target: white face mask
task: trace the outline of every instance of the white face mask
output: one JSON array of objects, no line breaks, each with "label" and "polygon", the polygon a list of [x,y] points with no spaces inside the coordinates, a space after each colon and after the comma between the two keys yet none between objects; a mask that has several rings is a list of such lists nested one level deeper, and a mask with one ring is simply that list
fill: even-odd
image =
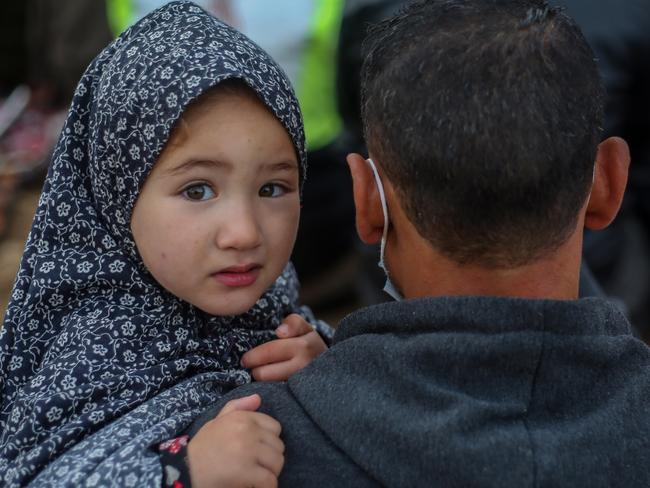
[{"label": "white face mask", "polygon": [[401,301],[404,297],[402,295],[397,289],[391,279],[387,268],[384,262],[384,255],[387,238],[387,235],[389,223],[388,210],[383,185],[376,167],[372,159],[368,158],[367,160],[370,165],[373,172],[378,189],[382,206],[384,220],[384,224],[380,247],[380,259],[378,265],[384,272],[386,276],[386,281],[383,290],[385,292],[397,301]]}]

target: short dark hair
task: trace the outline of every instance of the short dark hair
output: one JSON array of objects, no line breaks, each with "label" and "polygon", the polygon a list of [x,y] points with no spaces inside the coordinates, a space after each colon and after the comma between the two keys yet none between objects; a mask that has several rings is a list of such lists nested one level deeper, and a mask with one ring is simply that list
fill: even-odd
[{"label": "short dark hair", "polygon": [[429,0],[412,4],[396,16],[372,28],[365,43],[366,57],[362,70],[362,114],[366,141],[370,151],[392,183],[410,221],[435,248],[458,263],[501,268],[516,267],[539,259],[565,242],[576,225],[579,212],[588,194],[602,124],[604,91],[593,54],[577,25],[560,10],[537,0]]}]

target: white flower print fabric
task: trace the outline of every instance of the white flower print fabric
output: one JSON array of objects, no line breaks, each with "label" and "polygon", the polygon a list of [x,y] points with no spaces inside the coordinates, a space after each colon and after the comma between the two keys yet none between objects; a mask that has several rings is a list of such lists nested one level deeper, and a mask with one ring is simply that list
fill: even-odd
[{"label": "white flower print fabric", "polygon": [[163,475],[156,453],[149,447],[175,436],[199,413],[228,390],[250,381],[250,376],[239,364],[242,353],[269,339],[285,315],[297,310],[297,282],[291,264],[251,310],[237,317],[211,317],[163,290],[145,269],[135,247],[129,227],[130,216],[139,191],[184,108],[203,92],[227,78],[239,78],[251,87],[285,126],[295,145],[304,179],[306,164],[301,115],[290,84],[280,68],[254,43],[189,2],[173,2],[151,13],[120,36],[91,63],[77,87],[67,119],[53,157],[0,336],[0,485],[5,486],[119,486],[159,486]]}]

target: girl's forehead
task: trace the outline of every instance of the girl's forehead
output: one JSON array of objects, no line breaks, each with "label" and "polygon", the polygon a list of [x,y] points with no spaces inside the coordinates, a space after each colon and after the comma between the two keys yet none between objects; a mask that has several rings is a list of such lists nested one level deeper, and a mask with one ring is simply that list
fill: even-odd
[{"label": "girl's forehead", "polygon": [[[184,110],[171,132],[163,152],[168,148],[178,147],[186,142],[191,134],[197,131],[208,133],[218,139],[221,132],[232,130],[231,126],[240,125],[241,130],[248,130],[249,137],[254,141],[259,124],[264,123],[276,126],[276,132],[279,138],[286,139],[293,145],[292,136],[283,124],[258,96],[254,91],[242,83],[226,83],[216,86],[206,92]],[[247,118],[253,120],[254,124],[245,124]]]},{"label": "girl's forehead", "polygon": [[190,161],[216,161],[227,167],[254,161],[265,164],[289,164],[297,169],[299,158],[290,135],[278,119],[257,98],[246,93],[225,93],[217,99],[207,100],[202,104],[195,106],[190,114],[183,114],[182,123],[173,131],[169,141],[154,168],[175,166]]},{"label": "girl's forehead", "polygon": [[238,79],[229,79],[214,86],[202,94],[195,100],[186,106],[180,118],[189,119],[196,115],[199,115],[208,111],[220,110],[225,112],[230,111],[234,112],[236,108],[233,104],[243,103],[250,101],[258,105],[270,113],[273,113],[260,98],[255,90],[251,88],[242,81]]}]

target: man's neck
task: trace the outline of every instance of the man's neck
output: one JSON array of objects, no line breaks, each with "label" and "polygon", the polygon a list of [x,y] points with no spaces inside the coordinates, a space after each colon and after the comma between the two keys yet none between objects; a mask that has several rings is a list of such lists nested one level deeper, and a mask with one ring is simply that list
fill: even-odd
[{"label": "man's neck", "polygon": [[575,299],[578,295],[578,287],[579,265],[568,270],[555,262],[540,262],[530,265],[510,270],[498,270],[467,266],[461,267],[432,266],[429,273],[425,275],[417,274],[411,281],[407,281],[403,289],[404,295],[409,298],[429,296],[454,296],[458,295],[489,296],[504,296],[528,298],[567,299]]},{"label": "man's neck", "polygon": [[[579,274],[581,261],[582,231],[576,231],[562,246],[545,257],[529,264],[510,269],[496,268],[488,268],[474,265],[461,265],[443,256],[418,236],[410,235],[408,240],[394,241],[390,243],[387,258],[392,277],[406,298],[413,298],[429,296],[456,296],[461,295],[484,296],[503,296],[546,299],[576,299],[578,295]],[[391,247],[397,254],[390,253]],[[392,263],[400,264],[392,267]]]}]

